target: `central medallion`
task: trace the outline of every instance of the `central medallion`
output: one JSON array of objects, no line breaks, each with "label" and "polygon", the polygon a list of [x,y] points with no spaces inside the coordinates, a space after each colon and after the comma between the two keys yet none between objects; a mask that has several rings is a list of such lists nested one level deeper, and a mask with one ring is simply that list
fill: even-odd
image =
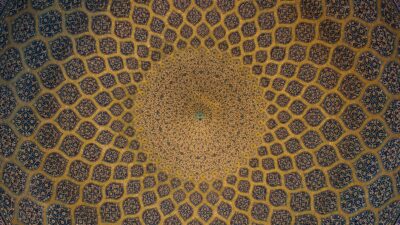
[{"label": "central medallion", "polygon": [[202,111],[198,111],[197,113],[196,111],[195,118],[199,121],[203,121],[201,120],[205,119],[205,115]]},{"label": "central medallion", "polygon": [[165,58],[145,75],[145,79],[139,88],[137,100],[135,126],[139,127],[138,137],[143,147],[149,154],[152,160],[157,162],[161,169],[176,176],[186,179],[209,179],[222,177],[228,173],[233,172],[247,160],[249,156],[256,153],[256,149],[262,142],[264,110],[262,91],[258,86],[257,78],[251,75],[249,70],[241,65],[239,61],[233,59],[230,55],[204,49],[194,49],[188,48],[174,53]]}]

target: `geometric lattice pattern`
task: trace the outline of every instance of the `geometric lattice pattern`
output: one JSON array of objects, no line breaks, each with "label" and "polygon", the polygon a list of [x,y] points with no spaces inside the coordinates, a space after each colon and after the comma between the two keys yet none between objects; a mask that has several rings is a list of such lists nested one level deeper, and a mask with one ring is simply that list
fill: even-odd
[{"label": "geometric lattice pattern", "polygon": [[[165,224],[281,224],[355,224],[394,224],[400,212],[400,3],[396,0],[300,0],[296,1],[258,0],[46,0],[9,0],[3,8],[0,21],[0,204],[1,224],[144,224],[148,225]],[[139,87],[150,80],[147,76],[165,59],[188,48],[227,54],[249,70],[248,74],[257,79],[256,89],[261,91],[267,117],[261,124],[266,131],[260,135],[262,143],[250,150],[251,154],[234,171],[219,178],[205,181],[188,179],[163,170],[150,156],[135,124],[136,95],[143,90]]]}]

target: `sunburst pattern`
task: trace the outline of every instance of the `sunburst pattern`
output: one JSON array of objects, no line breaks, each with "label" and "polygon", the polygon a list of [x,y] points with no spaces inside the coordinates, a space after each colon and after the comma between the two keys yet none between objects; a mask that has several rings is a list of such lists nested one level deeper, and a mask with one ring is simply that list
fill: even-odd
[{"label": "sunburst pattern", "polygon": [[310,0],[288,1],[264,0],[243,1],[221,0],[9,0],[4,8],[0,25],[0,214],[5,224],[104,224],[241,224],[393,224],[400,213],[400,127],[400,77],[399,46],[400,12],[398,0]]}]

